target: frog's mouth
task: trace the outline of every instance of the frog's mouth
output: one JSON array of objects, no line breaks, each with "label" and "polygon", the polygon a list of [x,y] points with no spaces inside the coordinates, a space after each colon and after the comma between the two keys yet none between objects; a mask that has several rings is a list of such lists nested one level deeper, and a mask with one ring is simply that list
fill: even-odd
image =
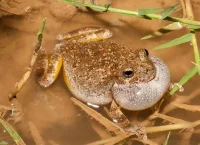
[{"label": "frog's mouth", "polygon": [[[170,82],[170,75],[169,71],[167,67],[162,60],[156,57],[150,56],[150,58],[154,64],[156,69],[156,73],[154,78],[151,80],[147,82],[130,83],[119,83],[115,82],[112,88],[112,91],[113,97],[118,104],[122,107],[128,110],[141,110],[146,109],[152,106],[157,103],[167,90],[169,88]],[[125,75],[132,75],[130,74],[132,73],[127,71]]]}]

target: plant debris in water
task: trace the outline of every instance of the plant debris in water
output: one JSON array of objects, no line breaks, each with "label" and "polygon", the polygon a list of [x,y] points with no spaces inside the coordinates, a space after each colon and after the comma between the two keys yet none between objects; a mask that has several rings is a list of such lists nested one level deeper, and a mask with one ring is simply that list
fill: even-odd
[{"label": "plant debris in water", "polygon": [[157,46],[154,48],[155,50],[168,48],[171,47],[182,44],[188,42],[190,42],[192,39],[192,35],[193,34],[190,33],[186,34],[182,36],[171,41],[161,45]]},{"label": "plant debris in water", "polygon": [[[198,120],[191,122],[170,116],[165,115],[176,108],[180,108],[189,111],[200,111],[199,105],[195,105],[185,104],[183,103],[189,103],[191,99],[195,98],[196,96],[200,94],[200,89],[198,91],[188,96],[185,100],[180,96],[176,96],[176,100],[171,100],[167,105],[159,104],[163,107],[160,111],[160,107],[151,115],[145,120],[141,123],[145,128],[147,133],[151,133],[167,131],[184,129],[186,129],[179,134],[182,140],[190,140],[192,135],[195,131],[195,127],[200,126],[200,120]],[[150,139],[145,140],[141,140],[136,137],[135,133],[131,132],[126,132],[121,128],[105,117],[76,99],[72,98],[71,100],[89,115],[105,127],[108,132],[115,136],[109,138],[98,141],[90,144],[91,145],[97,145],[104,144],[106,145],[111,144],[124,143],[130,141],[137,141],[141,142],[145,144],[156,145],[156,143]],[[46,20],[44,20],[42,28],[38,36],[38,42],[35,49],[29,68],[25,73],[25,74],[19,82],[14,88],[9,95],[9,99],[12,105],[14,99],[16,104],[17,100],[17,94],[25,84],[29,77],[32,71],[32,68],[37,58],[37,53],[41,46],[42,34]],[[10,107],[0,106],[0,113],[1,117],[0,119],[1,123],[4,127],[10,134],[15,142],[22,145],[25,144],[21,138],[18,134],[3,117],[5,117],[5,112],[13,110],[13,105]],[[154,14],[144,14],[149,17],[161,20],[164,16],[165,19],[177,22],[181,22],[187,24],[192,24],[196,26],[200,26],[200,22],[184,19],[172,17],[168,16],[175,10],[178,5],[176,5],[168,9],[166,13],[162,16]],[[196,39],[195,35],[189,33],[166,44],[165,44],[164,48],[173,46],[193,40],[193,45]],[[43,140],[33,123],[29,121],[29,127],[32,132],[31,132],[34,139],[37,144],[44,144]],[[179,84],[181,85],[185,84],[188,80],[196,74],[198,69],[196,65],[195,67],[190,70],[188,74],[187,74],[180,80]],[[107,10],[111,12],[115,12],[139,17],[144,18],[136,12],[129,11],[112,8],[108,6]],[[70,0],[71,1],[61,0],[70,3],[77,5],[85,6],[102,10],[106,10],[106,8],[104,7],[94,5],[86,4]],[[166,125],[156,126],[155,123],[156,118],[161,119],[169,123]],[[194,51],[196,57],[195,61],[199,60],[198,54],[198,49],[197,45],[194,45]],[[174,87],[169,94],[173,95],[178,89],[178,87]],[[21,119],[15,119],[18,117],[24,117],[20,113],[16,116],[13,116],[14,120],[21,121]],[[20,108],[18,112],[23,111],[20,105],[14,105],[16,111],[16,108]],[[169,133],[165,142],[164,145],[168,145],[169,139],[170,133]],[[7,143],[2,141],[0,144]],[[54,144],[54,141],[48,141]],[[164,46],[157,47],[157,49],[160,47],[160,49]],[[162,139],[159,143],[163,143]],[[199,65],[199,63],[196,64]]]},{"label": "plant debris in water", "polygon": [[4,141],[2,141],[1,140],[0,145],[8,145],[8,143]]},{"label": "plant debris in water", "polygon": [[150,9],[138,9],[139,16],[140,14],[142,16],[143,15],[155,13],[163,10],[162,8],[154,8]]},{"label": "plant debris in water", "polygon": [[162,19],[164,19],[173,13],[180,5],[181,4],[177,4],[167,9],[161,13]]}]

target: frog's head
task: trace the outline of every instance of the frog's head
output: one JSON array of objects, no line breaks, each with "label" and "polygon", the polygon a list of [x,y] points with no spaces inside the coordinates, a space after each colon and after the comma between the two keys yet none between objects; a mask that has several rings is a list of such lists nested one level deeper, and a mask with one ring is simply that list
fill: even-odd
[{"label": "frog's head", "polygon": [[113,96],[117,103],[122,107],[129,110],[142,110],[150,107],[157,103],[167,90],[169,88],[170,80],[170,76],[169,71],[167,67],[162,60],[156,57],[152,56],[150,56],[148,51],[145,49],[139,49],[134,52],[135,53],[135,57],[133,61],[128,62],[128,63],[123,65],[120,69],[118,77],[116,81],[113,86],[112,90]]}]

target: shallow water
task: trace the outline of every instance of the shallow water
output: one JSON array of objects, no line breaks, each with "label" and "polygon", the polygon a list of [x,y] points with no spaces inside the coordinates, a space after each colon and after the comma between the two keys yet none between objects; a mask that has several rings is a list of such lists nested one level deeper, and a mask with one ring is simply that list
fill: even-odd
[{"label": "shallow water", "polygon": [[[0,88],[1,94],[0,101],[0,105],[8,105],[7,95],[14,86],[16,82],[20,80],[24,72],[30,61],[36,41],[37,36],[36,35],[41,26],[42,20],[45,16],[47,18],[47,22],[44,33],[43,46],[50,52],[56,43],[55,38],[57,34],[67,32],[79,28],[87,26],[96,26],[108,28],[114,33],[113,39],[126,45],[133,49],[142,48],[147,48],[152,55],[158,56],[166,62],[170,70],[172,82],[178,82],[194,65],[190,62],[194,60],[192,47],[189,43],[171,48],[167,49],[154,51],[152,48],[158,45],[180,36],[187,32],[185,29],[177,32],[173,32],[161,37],[148,40],[141,41],[140,38],[169,23],[167,22],[154,20],[150,21],[127,16],[109,13],[94,14],[78,11],[74,17],[68,21],[61,20],[54,17],[48,11],[48,0],[42,0],[47,5],[39,9],[37,9],[23,16],[8,16],[0,18],[0,39]],[[65,85],[61,74],[53,85],[46,89],[39,86],[35,80],[34,74],[33,73],[25,86],[18,95],[18,99],[25,111],[25,119],[30,120],[35,124],[44,140],[54,140],[57,144],[74,145],[80,145],[100,140],[100,138],[97,133],[93,130],[87,115],[72,103],[70,99],[73,95],[69,91]],[[140,8],[151,8],[159,7],[166,8],[177,3],[179,1],[162,1],[158,0],[134,1],[128,0],[124,3],[118,0],[112,0],[112,7],[133,10]],[[185,96],[198,89],[200,84],[199,78],[196,74],[184,87],[185,91],[180,94]],[[31,138],[27,125],[20,125],[18,129],[22,137],[28,145],[35,144]],[[185,110],[185,114],[179,112],[183,110],[172,111],[173,115],[180,118],[187,118],[188,121],[193,121],[198,119],[199,113],[193,114]],[[12,144],[13,143],[9,137],[4,131],[2,127],[0,127],[0,141],[4,140]],[[194,1],[193,6],[195,10],[194,13],[199,14],[200,11],[198,3]],[[195,145],[200,141],[197,137],[199,135],[194,135],[191,143]],[[174,135],[171,140],[171,144],[175,144],[178,139],[176,135]],[[177,18],[182,16],[181,10],[174,14]],[[197,105],[200,104],[200,100],[196,98],[193,102]],[[200,15],[196,15],[195,16],[196,20],[200,20]],[[128,111],[127,115],[131,118],[132,113]],[[148,114],[143,111],[145,115]]]}]

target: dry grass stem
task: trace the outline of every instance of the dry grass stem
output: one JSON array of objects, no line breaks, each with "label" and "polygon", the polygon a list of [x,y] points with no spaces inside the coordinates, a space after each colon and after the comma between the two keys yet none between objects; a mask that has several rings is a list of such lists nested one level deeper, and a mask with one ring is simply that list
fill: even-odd
[{"label": "dry grass stem", "polygon": [[[112,137],[108,139],[106,139],[89,144],[90,145],[98,145],[102,144],[109,145],[115,144],[119,142],[123,141],[130,137],[132,137],[136,134],[132,133],[127,133],[123,131],[121,132],[122,129],[114,124],[114,123],[104,117],[100,114],[98,113],[94,110],[88,107],[81,102],[74,98],[72,98],[72,101],[82,109],[88,114],[98,121],[108,129],[116,134],[122,134],[115,137]],[[159,108],[148,118],[148,122],[152,122],[151,120],[156,118],[160,118],[171,123],[176,123],[172,125],[168,125],[153,127],[146,127],[146,132],[149,133],[161,132],[165,131],[176,130],[186,129],[186,130],[183,134],[182,140],[184,140],[188,139],[192,134],[190,130],[189,132],[187,131],[192,129],[192,128],[200,125],[200,121],[190,122],[180,119],[179,119],[169,116],[159,113],[158,114],[159,109]],[[118,131],[117,132],[117,133],[114,132]]]},{"label": "dry grass stem", "polygon": [[90,123],[94,131],[99,135],[101,139],[106,139],[112,137],[110,133],[107,131],[106,131],[104,126],[99,125],[99,123],[95,121],[90,121]]},{"label": "dry grass stem", "polygon": [[148,139],[146,140],[141,140],[137,138],[133,138],[130,140],[134,140],[140,142],[141,142],[146,145],[146,144],[149,145],[158,145],[158,144]]},{"label": "dry grass stem", "polygon": [[183,14],[183,18],[187,17],[186,10],[186,8],[184,0],[180,0],[180,3],[182,8]]},{"label": "dry grass stem", "polygon": [[185,3],[186,13],[187,18],[191,20],[194,20],[194,17],[192,8],[191,4],[191,0],[184,0]]},{"label": "dry grass stem", "polygon": [[172,104],[177,107],[188,111],[196,112],[200,112],[200,106],[196,105],[192,105],[182,104],[174,102]]},{"label": "dry grass stem", "polygon": [[30,120],[28,123],[31,134],[31,135],[33,138],[36,144],[37,145],[45,145],[44,141],[43,141],[42,137],[41,137],[39,132],[34,124],[34,122],[33,124]]},{"label": "dry grass stem", "polygon": [[27,68],[25,73],[22,77],[20,81],[16,83],[16,84],[12,91],[10,92],[8,96],[10,100],[11,100],[16,97],[16,95],[21,89],[25,84],[30,76],[31,72],[32,72],[32,68],[34,64],[36,61],[38,53],[41,47],[41,41],[38,41],[38,42],[35,47],[34,53],[32,57],[31,61],[28,68]]},{"label": "dry grass stem", "polygon": [[83,110],[89,115],[95,119],[97,121],[104,126],[105,126],[108,131],[117,134],[115,135],[120,134],[121,134],[125,132],[124,130],[109,120],[101,115],[101,114],[97,112],[89,107],[85,105],[81,102],[74,98],[71,98],[72,101]]},{"label": "dry grass stem", "polygon": [[[190,100],[191,100],[198,96],[199,94],[200,96],[200,89],[196,90],[187,96],[175,96],[177,97],[175,101],[176,102],[181,103],[181,104],[190,102]],[[177,109],[177,107],[173,105],[173,102],[172,102],[168,104],[167,104],[163,110],[162,111],[163,114],[166,114],[174,110],[175,109]]]},{"label": "dry grass stem", "polygon": [[147,127],[146,130],[147,133],[151,133],[158,132],[167,131],[174,130],[183,129],[192,128],[200,125],[200,120],[195,121],[190,123],[182,123],[178,124],[168,125],[153,127]]},{"label": "dry grass stem", "polygon": [[13,109],[9,106],[10,107],[6,106],[0,105],[0,117],[4,118],[8,111],[11,111]]},{"label": "dry grass stem", "polygon": [[183,133],[182,132],[181,137],[180,144],[189,145],[190,145],[190,139],[192,136],[194,129],[195,128],[187,128],[189,129],[185,129]]},{"label": "dry grass stem", "polygon": [[112,145],[124,140],[129,137],[133,135],[132,133],[124,133],[124,134],[109,138],[110,139],[106,139],[95,142],[88,144],[86,145],[103,145],[101,144],[106,145]]},{"label": "dry grass stem", "polygon": [[50,140],[47,142],[51,145],[60,145],[55,142],[51,140]]},{"label": "dry grass stem", "polygon": [[21,104],[18,102],[17,98],[14,98],[10,100],[11,108],[12,106],[11,115],[6,119],[9,121],[14,121],[14,123],[20,122],[23,118],[24,114]]},{"label": "dry grass stem", "polygon": [[172,123],[190,123],[190,122],[180,119],[169,116],[163,114],[157,113],[155,114],[155,118],[159,118]]}]

